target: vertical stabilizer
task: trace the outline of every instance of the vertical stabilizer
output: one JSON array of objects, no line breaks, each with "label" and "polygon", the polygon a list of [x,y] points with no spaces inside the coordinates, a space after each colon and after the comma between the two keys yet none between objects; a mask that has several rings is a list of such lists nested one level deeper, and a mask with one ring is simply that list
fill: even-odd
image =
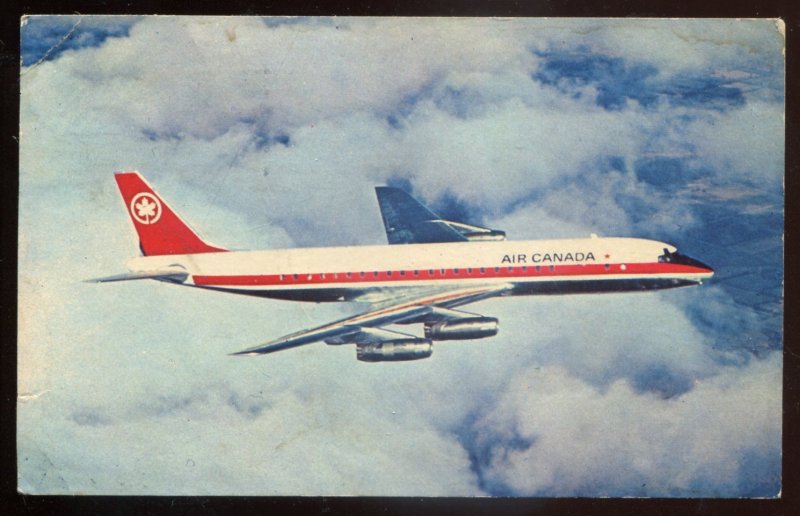
[{"label": "vertical stabilizer", "polygon": [[141,250],[144,255],[165,255],[221,252],[227,250],[206,243],[165,203],[137,171],[115,173],[115,177],[126,207],[139,237]]}]

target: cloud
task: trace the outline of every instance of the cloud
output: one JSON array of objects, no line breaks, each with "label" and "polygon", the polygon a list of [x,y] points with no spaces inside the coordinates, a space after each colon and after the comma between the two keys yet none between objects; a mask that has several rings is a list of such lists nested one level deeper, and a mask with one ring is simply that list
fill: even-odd
[{"label": "cloud", "polygon": [[697,155],[702,156],[716,171],[726,170],[725,175],[752,184],[757,188],[769,188],[779,192],[783,184],[774,180],[776,170],[782,170],[784,159],[784,145],[782,139],[771,136],[781,132],[784,124],[783,111],[779,104],[754,101],[740,109],[721,114],[701,118],[689,126],[687,137],[694,143]]},{"label": "cloud", "polygon": [[[753,363],[745,369],[736,368],[701,382],[692,390],[678,397],[665,399],[636,393],[626,381],[617,381],[604,390],[597,390],[579,381],[560,368],[531,369],[516,375],[498,404],[474,424],[473,435],[483,452],[482,474],[486,483],[522,495],[589,496],[776,496],[780,489],[780,429],[781,399],[773,394],[781,390],[779,355],[773,355],[769,361]],[[751,454],[766,458],[754,469],[748,459]]]},{"label": "cloud", "polygon": [[596,104],[608,110],[619,110],[625,107],[628,98],[633,99],[643,106],[651,106],[657,101],[656,91],[649,91],[645,81],[657,73],[657,69],[650,65],[639,65],[627,66],[623,59],[608,57],[587,52],[586,54],[564,54],[556,55],[540,54],[545,60],[538,68],[533,78],[545,84],[556,87],[565,94],[573,90],[576,97],[581,95],[580,90],[591,84],[597,88]]},{"label": "cloud", "polygon": [[[782,41],[769,21],[281,19],[159,17],[142,19],[118,31],[108,20],[96,19],[97,34],[112,34],[23,69],[21,99],[19,428],[20,488],[29,493],[470,495],[773,496],[780,484],[780,362],[782,311]],[[501,318],[501,334],[485,341],[437,343],[432,359],[406,364],[362,364],[351,347],[310,346],[258,359],[227,358],[226,353],[353,313],[355,306],[291,303],[212,293],[151,282],[93,285],[80,280],[118,272],[137,245],[109,172],[138,168],[177,211],[209,240],[234,249],[385,243],[373,186],[398,183],[442,213],[503,229],[514,239],[632,235],[670,241],[715,267],[719,281],[699,288],[632,295],[492,299],[469,308]],[[24,46],[47,45],[64,20],[42,17],[22,33]],[[754,258],[764,267],[743,274]]]},{"label": "cloud", "polygon": [[[584,19],[580,20],[550,20],[537,30],[538,37],[529,47],[536,52],[571,51],[586,47],[599,56],[620,57],[631,63],[649,64],[657,68],[659,78],[704,70],[715,76],[760,79],[758,83],[769,87],[771,93],[782,93],[784,36],[775,20],[763,19],[742,23],[738,20],[720,20],[710,25],[706,20],[658,20],[636,19],[601,20]],[[561,37],[566,31],[571,37]]]},{"label": "cloud", "polygon": [[[485,21],[468,20],[443,33],[436,22],[420,20],[400,30],[393,21],[377,19],[348,20],[336,25],[323,24],[313,27],[314,38],[307,38],[310,26],[293,24],[268,27],[255,18],[190,18],[146,17],[132,27],[130,37],[110,40],[101,52],[88,53],[75,62],[76,73],[97,85],[104,84],[99,92],[106,111],[121,97],[137,101],[122,107],[127,118],[133,123],[163,138],[190,135],[211,139],[241,121],[252,123],[257,131],[269,133],[276,128],[297,127],[355,110],[382,111],[442,74],[464,68],[494,70],[517,60],[531,60],[506,34]],[[482,43],[475,45],[476,34]],[[404,73],[393,73],[400,67]]]},{"label": "cloud", "polygon": [[743,106],[745,102],[740,75],[735,73],[699,74],[695,71],[676,74],[666,78],[657,79],[658,68],[650,64],[626,63],[625,59],[597,54],[588,49],[582,49],[577,52],[569,53],[564,52],[538,53],[544,60],[532,77],[544,84],[558,88],[561,92],[580,97],[584,91],[595,89],[595,103],[607,110],[620,110],[626,107],[629,100],[634,101],[644,108],[653,108],[662,100],[674,107],[685,106],[722,111]]}]

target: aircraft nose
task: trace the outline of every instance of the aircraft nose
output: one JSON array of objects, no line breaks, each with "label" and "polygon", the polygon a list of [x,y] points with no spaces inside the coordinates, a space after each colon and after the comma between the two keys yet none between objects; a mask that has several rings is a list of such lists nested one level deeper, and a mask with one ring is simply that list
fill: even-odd
[{"label": "aircraft nose", "polygon": [[715,272],[713,268],[705,263],[676,251],[671,253],[665,248],[665,254],[660,257],[659,260],[663,260],[669,262],[693,267],[703,269],[703,272],[709,274],[709,278]]},{"label": "aircraft nose", "polygon": [[686,263],[687,264],[698,268],[705,269],[705,271],[711,275],[715,272],[713,268],[705,263],[690,257],[685,257]]}]

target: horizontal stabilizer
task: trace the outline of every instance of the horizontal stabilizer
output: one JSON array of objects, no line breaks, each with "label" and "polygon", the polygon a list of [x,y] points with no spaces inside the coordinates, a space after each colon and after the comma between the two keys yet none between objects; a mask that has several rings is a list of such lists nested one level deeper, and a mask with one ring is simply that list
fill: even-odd
[{"label": "horizontal stabilizer", "polygon": [[135,272],[126,273],[104,277],[85,280],[90,283],[99,283],[123,281],[150,279],[182,283],[188,278],[188,274],[185,270],[179,269],[168,269],[164,270]]}]

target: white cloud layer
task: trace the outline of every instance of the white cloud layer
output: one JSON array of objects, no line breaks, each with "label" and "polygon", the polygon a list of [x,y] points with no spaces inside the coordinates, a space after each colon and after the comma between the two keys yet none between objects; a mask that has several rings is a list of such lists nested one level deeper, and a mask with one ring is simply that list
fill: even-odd
[{"label": "white cloud layer", "polygon": [[[770,57],[781,50],[770,22],[655,22],[530,20],[343,19],[277,24],[246,18],[155,18],[137,21],[127,37],[109,38],[100,46],[66,51],[57,58],[22,70],[20,200],[19,486],[24,492],[134,494],[473,495],[559,495],[770,496],[779,484],[781,360],[774,350],[760,360],[720,348],[718,328],[698,327],[692,313],[704,298],[719,319],[737,321],[763,339],[755,310],[733,304],[720,286],[656,294],[527,298],[480,303],[473,309],[501,318],[502,333],[492,340],[438,344],[433,359],[407,364],[360,364],[351,347],[310,346],[258,359],[234,358],[224,354],[345,314],[355,307],[297,304],[221,295],[149,282],[93,286],[80,280],[118,272],[137,245],[110,172],[138,168],[179,213],[212,242],[235,248],[385,243],[372,186],[406,180],[427,203],[449,194],[514,239],[587,236],[591,231],[628,236],[646,227],[655,233],[696,228],[704,222],[682,196],[644,184],[633,171],[642,157],[685,156],[723,185],[753,182],[779,192],[782,179],[782,100],[751,90],[743,107],[726,111],[660,105],[648,110],[632,100],[618,112],[598,107],[592,85],[572,96],[531,79],[543,57],[530,50],[582,47],[657,67],[661,76],[695,70],[731,70],[744,51]],[[620,198],[637,199],[649,212],[641,221]]]},{"label": "white cloud layer", "polygon": [[503,483],[519,494],[567,496],[579,493],[589,496],[611,496],[627,490],[631,496],[738,496],[752,494],[752,486],[739,485],[739,479],[747,465],[742,459],[749,453],[767,455],[776,467],[780,462],[780,430],[772,422],[781,418],[781,377],[774,372],[782,367],[780,357],[776,354],[768,360],[697,382],[697,386],[686,394],[668,399],[636,393],[626,381],[616,381],[603,391],[593,389],[559,368],[529,369],[513,378],[501,400],[478,425],[492,434],[514,433],[533,442],[527,449],[509,449],[499,444],[490,448],[489,481]]}]

